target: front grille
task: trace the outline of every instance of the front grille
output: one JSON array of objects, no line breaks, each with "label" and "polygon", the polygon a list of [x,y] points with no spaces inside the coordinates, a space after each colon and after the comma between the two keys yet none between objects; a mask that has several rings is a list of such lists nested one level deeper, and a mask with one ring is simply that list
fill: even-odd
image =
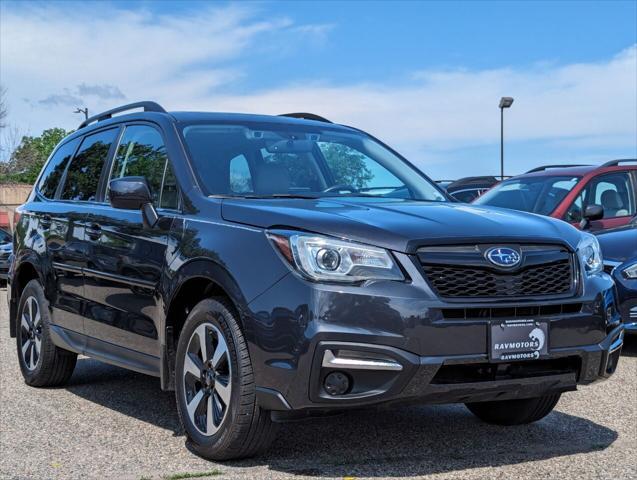
[{"label": "front grille", "polygon": [[438,295],[445,298],[506,298],[563,296],[572,292],[574,287],[574,273],[571,253],[560,247],[517,246],[523,258],[520,266],[514,270],[499,268],[493,265],[485,259],[484,253],[490,246],[478,246],[469,247],[451,247],[446,252],[440,246],[433,249],[421,249],[418,254],[425,276]]}]

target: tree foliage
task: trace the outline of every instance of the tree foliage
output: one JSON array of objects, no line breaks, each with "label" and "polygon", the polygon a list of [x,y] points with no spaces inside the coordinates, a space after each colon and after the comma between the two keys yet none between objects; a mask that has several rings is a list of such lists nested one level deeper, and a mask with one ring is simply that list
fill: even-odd
[{"label": "tree foliage", "polygon": [[[334,185],[348,185],[358,189],[367,187],[374,176],[365,161],[366,157],[360,152],[346,145],[330,142],[320,142],[319,146],[334,180]],[[318,191],[322,189],[318,173],[313,169],[308,167],[309,163],[303,158],[296,154],[279,153],[263,155],[266,161],[285,166],[290,178],[291,187],[309,186],[312,191]]]},{"label": "tree foliage", "polygon": [[61,140],[72,132],[59,128],[46,129],[40,136],[23,136],[20,143],[17,147],[11,154],[8,162],[4,163],[0,163],[0,183],[7,183],[11,182],[22,183],[34,183],[43,165],[55,147]]},{"label": "tree foliage", "polygon": [[343,144],[329,142],[320,145],[323,154],[335,180],[336,184],[352,186],[359,189],[367,186],[368,182],[375,178],[365,161],[365,156],[358,151]]}]

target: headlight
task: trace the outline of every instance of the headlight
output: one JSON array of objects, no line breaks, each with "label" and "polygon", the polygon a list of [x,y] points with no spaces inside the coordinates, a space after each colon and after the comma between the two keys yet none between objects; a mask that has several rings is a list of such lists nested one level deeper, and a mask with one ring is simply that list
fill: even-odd
[{"label": "headlight", "polygon": [[315,281],[324,281],[353,283],[369,280],[404,280],[404,276],[388,251],[384,249],[318,235],[288,233],[268,232],[267,236],[291,265],[297,269],[304,276]]},{"label": "headlight", "polygon": [[587,275],[593,275],[599,273],[603,270],[603,262],[601,250],[597,238],[592,235],[583,233],[583,237],[578,246],[577,251],[578,255],[582,262],[584,270]]},{"label": "headlight", "polygon": [[637,263],[635,263],[623,269],[622,272],[623,276],[628,279],[637,279]]}]

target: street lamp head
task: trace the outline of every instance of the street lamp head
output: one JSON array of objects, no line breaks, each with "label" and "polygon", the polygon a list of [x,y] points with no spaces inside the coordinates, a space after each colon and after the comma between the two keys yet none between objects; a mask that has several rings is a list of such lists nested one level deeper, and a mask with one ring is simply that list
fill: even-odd
[{"label": "street lamp head", "polygon": [[512,97],[502,97],[500,101],[499,106],[500,109],[512,107],[511,106],[514,100]]}]

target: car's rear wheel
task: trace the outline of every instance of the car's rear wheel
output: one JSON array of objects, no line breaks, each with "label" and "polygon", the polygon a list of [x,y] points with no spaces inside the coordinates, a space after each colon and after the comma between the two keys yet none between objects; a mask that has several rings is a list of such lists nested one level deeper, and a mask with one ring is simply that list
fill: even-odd
[{"label": "car's rear wheel", "polygon": [[190,313],[180,334],[177,352],[175,377],[177,406],[181,422],[188,436],[191,448],[203,457],[215,460],[225,460],[252,456],[266,449],[274,438],[277,426],[271,420],[269,412],[261,409],[257,403],[252,367],[246,343],[232,308],[224,299],[206,299],[197,304]]},{"label": "car's rear wheel", "polygon": [[27,384],[36,387],[50,387],[63,385],[68,381],[74,370],[78,354],[61,349],[53,344],[50,334],[50,326],[51,322],[49,304],[45,296],[44,291],[38,280],[31,280],[25,287],[21,295],[18,309],[16,334],[17,348],[21,371]]},{"label": "car's rear wheel", "polygon": [[535,398],[469,403],[466,404],[467,408],[484,422],[500,425],[516,425],[532,423],[541,419],[548,415],[554,409],[560,398],[561,394],[554,394]]}]

